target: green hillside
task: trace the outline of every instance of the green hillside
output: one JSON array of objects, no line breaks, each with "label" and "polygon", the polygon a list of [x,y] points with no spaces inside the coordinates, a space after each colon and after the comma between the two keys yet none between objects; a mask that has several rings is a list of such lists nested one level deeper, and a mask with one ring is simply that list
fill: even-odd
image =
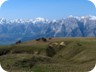
[{"label": "green hillside", "polygon": [[85,72],[89,71],[93,68],[96,63],[96,38],[54,38],[50,39],[45,40],[47,41],[39,40],[35,40],[18,44],[16,44],[9,46],[1,46],[0,49],[0,61],[2,65],[2,67],[6,70],[10,72]]}]

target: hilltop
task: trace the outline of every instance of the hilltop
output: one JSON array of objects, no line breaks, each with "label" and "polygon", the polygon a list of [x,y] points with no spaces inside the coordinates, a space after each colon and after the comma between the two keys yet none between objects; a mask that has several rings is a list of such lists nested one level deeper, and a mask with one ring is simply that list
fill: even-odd
[{"label": "hilltop", "polygon": [[70,72],[83,72],[90,71],[94,66],[96,62],[96,38],[51,38],[53,39],[49,38],[48,39],[43,41],[42,39],[29,41],[28,42],[24,42],[19,44],[8,46],[4,46],[0,47],[0,62],[1,62],[4,69],[9,71],[10,72]]}]

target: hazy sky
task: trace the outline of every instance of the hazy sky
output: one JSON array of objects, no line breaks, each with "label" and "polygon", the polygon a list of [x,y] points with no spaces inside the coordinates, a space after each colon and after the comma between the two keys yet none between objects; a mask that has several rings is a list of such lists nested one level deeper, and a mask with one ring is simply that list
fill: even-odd
[{"label": "hazy sky", "polygon": [[70,15],[77,16],[81,16],[85,15],[83,16],[90,15],[96,15],[96,9],[94,5],[90,2],[87,0],[8,0],[8,1],[4,3],[0,9],[0,18],[2,17],[8,19],[22,18],[25,19],[32,18],[41,17],[51,19],[59,19],[64,18]]}]

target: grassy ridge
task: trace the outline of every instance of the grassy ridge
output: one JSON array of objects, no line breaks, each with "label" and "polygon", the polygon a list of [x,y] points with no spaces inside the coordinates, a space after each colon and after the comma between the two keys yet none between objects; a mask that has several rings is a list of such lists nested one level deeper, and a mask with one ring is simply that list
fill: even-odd
[{"label": "grassy ridge", "polygon": [[[0,62],[4,65],[1,65],[5,68],[4,69],[8,70],[10,72],[33,72],[31,71],[36,72],[84,72],[88,71],[92,69],[96,63],[96,39],[94,38],[54,38],[50,40],[48,40],[48,42],[39,41],[35,41],[35,40],[23,43],[16,45],[8,46],[4,46],[0,47]],[[64,42],[66,46],[62,47],[62,49],[58,51],[57,49],[57,53],[52,57],[48,57],[46,54],[46,50],[48,47],[49,43],[55,43],[53,42],[57,43]],[[53,48],[57,48],[56,46]]]}]

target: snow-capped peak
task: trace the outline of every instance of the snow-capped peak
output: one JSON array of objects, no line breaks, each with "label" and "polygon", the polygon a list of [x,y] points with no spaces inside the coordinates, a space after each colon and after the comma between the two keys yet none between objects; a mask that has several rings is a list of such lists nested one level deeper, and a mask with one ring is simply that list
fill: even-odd
[{"label": "snow-capped peak", "polygon": [[[18,19],[8,20],[1,18],[0,19],[0,24],[21,24],[19,23],[23,24],[32,23],[34,24],[39,23],[46,23],[44,24],[49,23],[52,21],[53,22],[57,22],[59,20],[53,19],[54,20],[49,20],[45,18],[38,17],[34,19]],[[80,21],[84,20],[82,21],[91,20],[96,20],[96,16],[89,15],[87,16],[73,16],[71,15],[66,18],[63,19],[73,19],[71,18],[75,19],[74,18]]]},{"label": "snow-capped peak", "polygon": [[79,18],[84,19],[95,20],[96,20],[96,16],[89,15],[87,16],[82,16]]},{"label": "snow-capped peak", "polygon": [[69,15],[68,18],[74,18],[74,16],[73,15]]},{"label": "snow-capped peak", "polygon": [[6,22],[6,19],[2,18],[0,18],[0,24],[2,24]]},{"label": "snow-capped peak", "polygon": [[45,21],[45,19],[40,17],[39,17],[34,20],[38,21]]},{"label": "snow-capped peak", "polygon": [[90,20],[96,20],[96,16],[92,16],[91,15]]},{"label": "snow-capped peak", "polygon": [[33,23],[40,22],[45,22],[49,20],[44,18],[39,17],[35,19],[34,18]]}]

